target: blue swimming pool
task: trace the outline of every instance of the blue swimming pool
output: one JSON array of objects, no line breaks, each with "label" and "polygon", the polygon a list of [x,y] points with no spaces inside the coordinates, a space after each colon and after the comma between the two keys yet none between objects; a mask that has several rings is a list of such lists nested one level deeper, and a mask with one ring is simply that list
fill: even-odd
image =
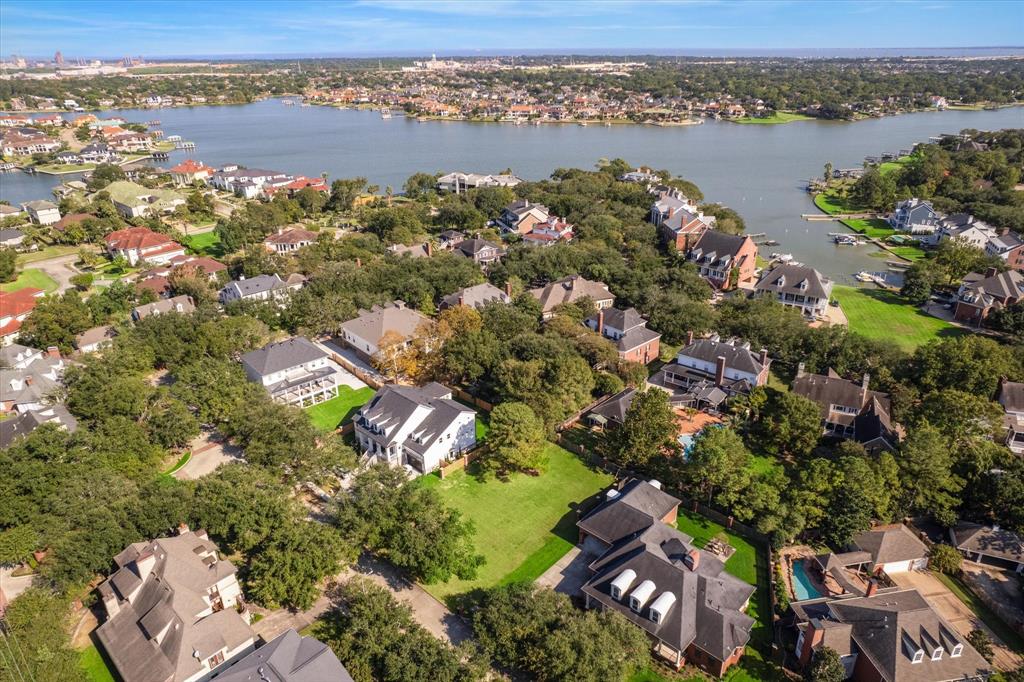
[{"label": "blue swimming pool", "polygon": [[794,594],[797,601],[816,598],[822,596],[806,573],[803,560],[795,560],[792,565],[792,582]]}]

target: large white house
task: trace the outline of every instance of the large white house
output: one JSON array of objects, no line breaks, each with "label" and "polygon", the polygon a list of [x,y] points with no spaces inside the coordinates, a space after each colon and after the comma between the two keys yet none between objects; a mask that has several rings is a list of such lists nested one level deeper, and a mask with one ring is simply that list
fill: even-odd
[{"label": "large white house", "polygon": [[289,297],[291,292],[299,289],[304,285],[305,277],[296,273],[288,276],[287,280],[282,280],[278,274],[270,275],[263,274],[252,278],[241,277],[228,283],[219,293],[219,299],[222,304],[226,304],[239,300],[263,301],[273,299],[278,300]]},{"label": "large white house", "polygon": [[453,400],[449,389],[438,383],[431,383],[421,387],[386,385],[379,389],[374,398],[358,411],[354,420],[356,438],[361,452],[370,460],[404,467],[414,475],[429,473],[447,461],[455,458],[476,446],[475,423],[475,411]]},{"label": "large white house", "polygon": [[338,397],[339,367],[331,361],[327,353],[303,337],[296,337],[279,343],[272,343],[243,355],[240,360],[249,379],[264,386],[275,401],[305,408]]}]

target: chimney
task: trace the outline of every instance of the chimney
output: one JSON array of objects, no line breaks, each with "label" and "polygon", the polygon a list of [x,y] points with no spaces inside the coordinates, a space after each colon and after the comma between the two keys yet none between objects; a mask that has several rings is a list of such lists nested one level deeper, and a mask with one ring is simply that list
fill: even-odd
[{"label": "chimney", "polygon": [[597,331],[599,334],[603,334],[604,324],[604,313],[603,309],[598,311],[597,324]]},{"label": "chimney", "polygon": [[463,293],[460,293],[458,300],[458,305],[461,306],[465,306],[465,297]]},{"label": "chimney", "polygon": [[189,532],[190,528],[185,522],[180,522],[177,528],[177,533],[179,536]]},{"label": "chimney", "polygon": [[505,293],[510,299],[512,296],[512,285],[510,281],[506,281],[504,289],[505,289]]},{"label": "chimney", "polygon": [[27,386],[31,386],[33,382],[33,378],[31,375],[27,375],[24,380],[24,384]]},{"label": "chimney", "polygon": [[691,571],[696,572],[698,569],[700,562],[700,552],[696,549],[692,549],[684,556],[684,563]]},{"label": "chimney", "polygon": [[876,579],[873,578],[869,579],[865,595],[867,597],[871,597],[877,593],[878,587],[878,583]]},{"label": "chimney", "polygon": [[716,360],[716,364],[715,385],[719,387],[723,385],[725,376],[726,360],[725,356],[719,356]]},{"label": "chimney", "polygon": [[864,373],[862,377],[862,381],[861,386],[864,390],[868,389],[870,378],[870,373]]},{"label": "chimney", "polygon": [[766,365],[768,362],[768,352],[766,348],[762,348],[760,352],[760,356],[759,360],[762,366]]},{"label": "chimney", "polygon": [[819,622],[816,617],[808,622],[808,626],[803,635],[803,644],[799,654],[799,658],[801,665],[807,665],[811,660],[814,648],[823,641],[825,629],[818,627]]},{"label": "chimney", "polygon": [[283,226],[279,226],[277,230],[277,234],[279,235],[283,234],[284,230],[284,228]]},{"label": "chimney", "polygon": [[796,379],[802,377],[805,373],[805,363],[801,362],[798,365],[796,373]]},{"label": "chimney", "polygon": [[691,331],[688,331],[687,336],[687,343],[686,341],[687,346],[692,345],[694,338],[694,333],[691,329]]},{"label": "chimney", "polygon": [[356,257],[356,266],[357,268],[361,268],[361,258]]},{"label": "chimney", "polygon": [[985,272],[985,276],[986,278],[993,277],[997,274],[997,269],[994,267],[988,267]]},{"label": "chimney", "polygon": [[431,242],[427,241],[425,246],[426,248],[426,254],[428,257],[432,256],[432,246]]},{"label": "chimney", "polygon": [[48,346],[46,350],[48,357],[52,359],[61,359],[61,354],[57,346]]}]

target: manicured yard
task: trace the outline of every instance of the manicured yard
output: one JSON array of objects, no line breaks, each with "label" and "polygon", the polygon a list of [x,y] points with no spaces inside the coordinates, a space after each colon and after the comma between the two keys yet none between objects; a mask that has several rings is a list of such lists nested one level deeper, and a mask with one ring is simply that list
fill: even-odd
[{"label": "manicured yard", "polygon": [[354,389],[348,386],[340,386],[338,397],[311,407],[306,410],[314,426],[323,431],[333,431],[350,418],[358,409],[372,398],[375,391],[369,387]]},{"label": "manicured yard", "polygon": [[453,580],[446,583],[424,586],[430,593],[442,600],[472,590],[520,580],[534,580],[572,548],[576,540],[576,508],[612,482],[612,476],[590,469],[574,455],[553,443],[546,446],[549,461],[547,470],[539,476],[516,474],[507,482],[490,477],[485,480],[479,477],[479,469],[471,464],[469,471],[458,471],[441,480],[436,474],[420,478],[417,483],[437,490],[446,503],[458,510],[475,523],[475,548],[486,558],[486,564],[480,568],[477,579],[471,581]]},{"label": "manicured yard", "polygon": [[104,658],[94,644],[80,653],[80,666],[84,672],[87,679],[91,682],[115,682],[115,678],[108,666]]},{"label": "manicured yard", "polygon": [[196,253],[213,257],[220,257],[225,255],[224,249],[219,234],[215,230],[185,237],[185,244],[190,249]]},{"label": "manicured yard", "polygon": [[21,265],[78,253],[80,249],[85,248],[89,251],[88,247],[84,247],[69,245],[63,245],[59,246],[48,246],[38,250],[19,254],[16,259],[17,264]]},{"label": "manicured yard", "polygon": [[41,289],[47,293],[51,293],[57,289],[57,282],[54,280],[42,270],[30,268],[22,271],[19,275],[16,280],[0,285],[0,291],[6,292],[10,292],[29,287]]},{"label": "manicured yard", "polygon": [[941,337],[964,333],[960,329],[945,321],[929,316],[893,293],[885,290],[839,286],[833,288],[833,298],[837,300],[848,319],[850,329],[872,339],[886,339],[892,341],[905,350],[912,351],[920,345]]},{"label": "manicured yard", "polygon": [[741,124],[758,124],[762,125],[781,124],[797,121],[808,120],[812,120],[814,117],[792,112],[778,111],[768,117],[762,118],[746,117],[738,119],[731,119],[733,122]]},{"label": "manicured yard", "polygon": [[171,476],[175,472],[185,466],[191,458],[192,454],[190,450],[184,454],[177,460],[175,464],[161,474],[163,476]]}]

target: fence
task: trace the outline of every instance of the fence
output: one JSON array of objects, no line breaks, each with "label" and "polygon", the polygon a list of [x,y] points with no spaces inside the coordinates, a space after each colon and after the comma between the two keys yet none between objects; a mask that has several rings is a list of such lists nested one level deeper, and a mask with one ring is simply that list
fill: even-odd
[{"label": "fence", "polygon": [[556,431],[559,432],[564,431],[576,425],[582,416],[607,400],[612,396],[602,396],[575,413],[556,427]]},{"label": "fence", "polygon": [[439,477],[443,480],[447,476],[458,471],[465,469],[468,465],[479,457],[482,450],[482,446],[478,446],[472,450],[468,451],[458,458],[442,466],[438,470]]},{"label": "fence", "polygon": [[379,389],[383,384],[380,378],[367,372],[353,363],[351,361],[337,353],[331,353],[332,360],[372,388]]},{"label": "fence", "polygon": [[460,400],[473,405],[489,413],[493,410],[494,405],[480,398],[476,397],[464,390],[455,386],[450,387],[450,388],[454,396]]}]

